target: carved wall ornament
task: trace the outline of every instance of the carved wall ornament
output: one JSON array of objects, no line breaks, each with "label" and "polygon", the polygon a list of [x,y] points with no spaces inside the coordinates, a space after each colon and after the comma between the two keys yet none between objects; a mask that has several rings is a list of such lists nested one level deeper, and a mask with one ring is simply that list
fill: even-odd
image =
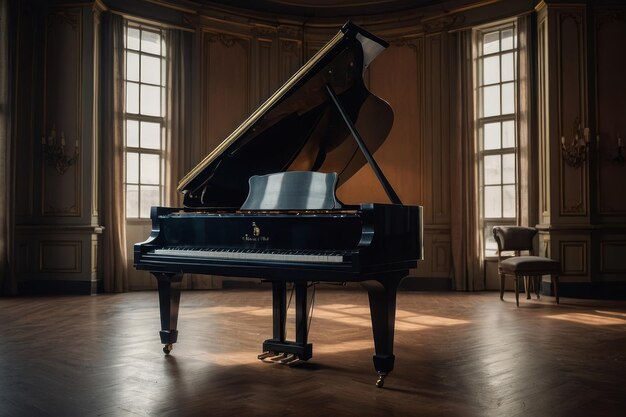
[{"label": "carved wall ornament", "polygon": [[300,49],[299,41],[295,40],[283,40],[281,43],[281,48],[283,52],[287,55],[297,55],[299,56],[301,48]]},{"label": "carved wall ornament", "polygon": [[435,19],[431,21],[425,21],[423,26],[426,32],[436,32],[440,31],[447,30],[455,26],[462,24],[465,20],[465,16],[462,14],[455,14],[453,15],[445,16]]},{"label": "carved wall ornament", "polygon": [[49,14],[56,19],[58,23],[65,24],[69,25],[72,28],[75,32],[78,26],[78,22],[79,14],[67,12],[68,11],[57,11]]},{"label": "carved wall ornament", "polygon": [[302,32],[301,28],[290,26],[279,26],[278,28],[278,32],[279,36],[284,37],[292,38],[295,41],[299,41],[302,37]]},{"label": "carved wall ornament", "polygon": [[278,32],[277,28],[265,26],[253,26],[250,31],[252,35],[262,37],[274,37],[276,36]]},{"label": "carved wall ornament", "polygon": [[559,22],[562,24],[565,20],[570,19],[574,20],[578,27],[580,28],[580,27],[583,23],[583,17],[582,13],[564,12],[559,14]]},{"label": "carved wall ornament", "polygon": [[219,42],[228,48],[230,48],[239,43],[244,47],[247,43],[245,39],[221,33],[206,33],[204,38],[211,42]]},{"label": "carved wall ornament", "polygon": [[397,39],[392,39],[389,41],[390,45],[397,47],[405,48],[409,48],[416,52],[417,52],[419,48],[418,47],[415,42],[416,38],[395,38]]},{"label": "carved wall ornament", "polygon": [[596,23],[596,28],[598,29],[606,23],[618,21],[619,22],[626,22],[626,9],[610,9],[597,12]]}]

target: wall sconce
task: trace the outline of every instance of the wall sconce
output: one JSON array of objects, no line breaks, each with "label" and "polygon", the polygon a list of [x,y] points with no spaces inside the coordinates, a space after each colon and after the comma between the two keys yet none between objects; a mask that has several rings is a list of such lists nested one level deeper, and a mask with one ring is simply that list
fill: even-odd
[{"label": "wall sconce", "polygon": [[48,137],[49,138],[42,137],[42,147],[43,153],[47,161],[53,165],[58,173],[62,175],[66,172],[69,167],[76,163],[79,155],[79,143],[77,139],[75,142],[75,146],[73,155],[68,155],[65,148],[66,144],[64,132],[62,131],[59,139],[57,139],[56,130],[54,124]]},{"label": "wall sconce", "polygon": [[574,135],[570,143],[566,143],[565,135],[561,137],[561,148],[563,160],[570,166],[574,168],[580,167],[586,159],[587,155],[589,139],[589,128],[583,128],[580,123],[578,118],[575,120]]}]

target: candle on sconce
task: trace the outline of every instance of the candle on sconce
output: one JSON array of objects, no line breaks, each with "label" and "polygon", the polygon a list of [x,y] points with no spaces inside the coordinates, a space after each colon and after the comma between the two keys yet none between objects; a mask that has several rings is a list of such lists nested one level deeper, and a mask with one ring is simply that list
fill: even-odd
[{"label": "candle on sconce", "polygon": [[565,145],[565,138],[563,135],[561,138],[561,144],[564,145]]},{"label": "candle on sconce", "polygon": [[585,142],[589,143],[589,128],[584,128],[584,136]]},{"label": "candle on sconce", "polygon": [[64,147],[65,145],[65,136],[63,130],[61,133],[61,146]]}]

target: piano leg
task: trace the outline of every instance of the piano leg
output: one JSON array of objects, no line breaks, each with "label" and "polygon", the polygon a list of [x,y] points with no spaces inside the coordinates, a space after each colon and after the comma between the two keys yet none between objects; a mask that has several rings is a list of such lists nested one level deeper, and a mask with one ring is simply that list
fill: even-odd
[{"label": "piano leg", "polygon": [[180,288],[183,274],[161,273],[152,272],[157,280],[158,285],[161,325],[160,337],[163,345],[164,343],[163,352],[167,355],[169,354],[177,340],[178,331],[177,330],[177,325],[180,297]]},{"label": "piano leg", "polygon": [[286,332],[286,281],[272,281],[273,301],[273,339],[281,342],[285,342]]},{"label": "piano leg", "polygon": [[385,377],[393,370],[395,357],[393,351],[397,287],[404,276],[400,278],[395,277],[382,281],[374,280],[361,282],[362,286],[367,289],[369,300],[372,325],[375,347],[375,354],[373,357],[374,366],[378,374],[377,387],[382,388],[384,384]]}]

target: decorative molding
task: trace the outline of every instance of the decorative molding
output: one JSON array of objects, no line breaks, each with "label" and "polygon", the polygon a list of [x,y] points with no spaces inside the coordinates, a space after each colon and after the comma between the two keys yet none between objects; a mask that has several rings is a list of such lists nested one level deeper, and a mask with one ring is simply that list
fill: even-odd
[{"label": "decorative molding", "polygon": [[302,36],[302,30],[300,27],[288,26],[280,25],[282,26],[278,26],[277,30],[280,37],[291,38],[289,39],[300,41],[300,40]]},{"label": "decorative molding", "polygon": [[574,20],[579,27],[580,28],[583,23],[583,17],[582,15],[578,13],[568,12],[562,12],[560,13],[559,14],[559,18],[561,25],[565,20],[570,19],[570,18]]},{"label": "decorative molding", "polygon": [[254,36],[261,37],[272,37],[272,38],[276,37],[278,33],[278,29],[274,27],[255,25],[250,29],[250,33]]},{"label": "decorative molding", "polygon": [[423,25],[425,32],[437,32],[451,29],[452,27],[460,25],[464,23],[466,18],[464,14],[458,14],[450,15],[437,18],[437,19],[426,21],[425,20]]},{"label": "decorative molding", "polygon": [[416,39],[417,38],[397,38],[389,40],[389,44],[395,47],[405,48],[409,48],[412,49],[416,54],[419,50],[419,46],[415,43]]},{"label": "decorative molding", "polygon": [[300,56],[301,50],[301,43],[299,40],[289,39],[281,39],[280,42],[281,48],[281,52],[285,55],[295,55]]},{"label": "decorative molding", "polygon": [[76,31],[78,27],[79,23],[79,14],[69,12],[65,10],[52,11],[49,16],[57,18],[59,23],[63,24],[64,23],[70,25],[73,30]]},{"label": "decorative molding", "polygon": [[[600,272],[605,273],[626,273],[626,262],[623,261],[626,259],[626,241],[605,241],[600,243]],[[616,251],[615,256],[617,262],[617,266],[610,265],[609,261],[607,263],[608,253],[612,247]]]},{"label": "decorative molding", "polygon": [[[39,244],[39,272],[44,273],[81,273],[82,271],[81,263],[82,259],[82,241],[58,241],[41,241]],[[57,262],[62,261],[63,256],[59,252],[63,247],[67,252],[63,255],[68,255],[72,254],[72,260],[65,266],[61,263],[56,265],[49,263],[53,260]],[[47,254],[50,251],[53,251],[57,253]]]},{"label": "decorative molding", "polygon": [[588,253],[586,241],[559,241],[559,259],[561,260],[562,270],[562,276],[571,275],[582,276],[588,275],[587,256]]},{"label": "decorative molding", "polygon": [[16,231],[26,234],[29,233],[41,234],[46,233],[52,233],[56,234],[61,233],[84,234],[101,234],[105,228],[103,226],[95,225],[58,224],[50,225],[34,225],[16,225]]},{"label": "decorative molding", "polygon": [[231,48],[237,44],[239,44],[245,47],[249,41],[244,38],[222,33],[205,32],[205,39],[209,42],[218,42],[227,47],[227,48]]},{"label": "decorative molding", "polygon": [[626,22],[626,9],[611,9],[601,10],[601,9],[596,12],[596,30],[600,29],[600,27],[609,22],[619,21]]},{"label": "decorative molding", "polygon": [[[70,62],[66,65],[74,65],[76,73],[75,97],[69,97],[68,100],[75,100],[76,112],[72,121],[75,125],[75,132],[70,130],[68,136],[69,142],[77,141],[81,144],[82,122],[82,67],[83,59],[82,50],[83,44],[82,21],[83,13],[81,8],[74,12],[63,10],[57,11],[49,14],[46,20],[44,56],[44,84],[42,133],[50,130],[60,113],[53,117],[49,115],[48,101],[49,97],[49,76],[51,65],[55,65],[62,69],[65,64],[52,61],[49,49],[51,43],[49,38],[51,34],[51,23],[70,26],[75,35],[75,62]],[[73,186],[74,190],[74,203],[60,207],[56,204],[46,202],[46,189],[50,184],[46,180],[49,174],[56,172],[50,170],[45,158],[41,158],[41,187],[40,192],[42,216],[63,216],[80,217],[82,213],[82,158],[79,159],[73,170],[74,176]],[[57,182],[56,187],[60,187],[59,177],[55,178]],[[67,186],[64,180],[63,188]],[[60,130],[65,126],[59,125]]]},{"label": "decorative molding", "polygon": [[451,260],[450,252],[451,248],[450,246],[450,242],[447,241],[443,242],[433,241],[432,246],[433,259],[432,266],[432,272],[436,272],[447,273],[450,271],[450,258]]},{"label": "decorative molding", "polygon": [[92,241],[91,250],[91,272],[93,273],[97,273],[98,271],[98,243],[97,239]]},{"label": "decorative molding", "polygon": [[580,201],[576,204],[571,206],[564,207],[563,210],[562,214],[585,214],[583,208],[583,204],[584,204],[582,200],[578,200]]},{"label": "decorative molding", "polygon": [[[582,125],[587,125],[586,68],[586,52],[584,18],[584,8],[577,13],[569,9],[557,11],[556,52],[558,74],[556,82],[558,95],[557,110],[559,131],[547,132],[546,140],[558,138],[570,129],[564,127],[564,121],[576,117]],[[562,158],[560,149],[550,162],[556,163],[555,158],[560,158],[559,167],[560,176],[558,180],[561,216],[586,216],[588,212],[588,164],[583,164],[575,169],[568,166]],[[571,23],[564,24],[569,21],[574,21],[575,28],[571,27]],[[567,52],[577,50],[576,56]]]}]

